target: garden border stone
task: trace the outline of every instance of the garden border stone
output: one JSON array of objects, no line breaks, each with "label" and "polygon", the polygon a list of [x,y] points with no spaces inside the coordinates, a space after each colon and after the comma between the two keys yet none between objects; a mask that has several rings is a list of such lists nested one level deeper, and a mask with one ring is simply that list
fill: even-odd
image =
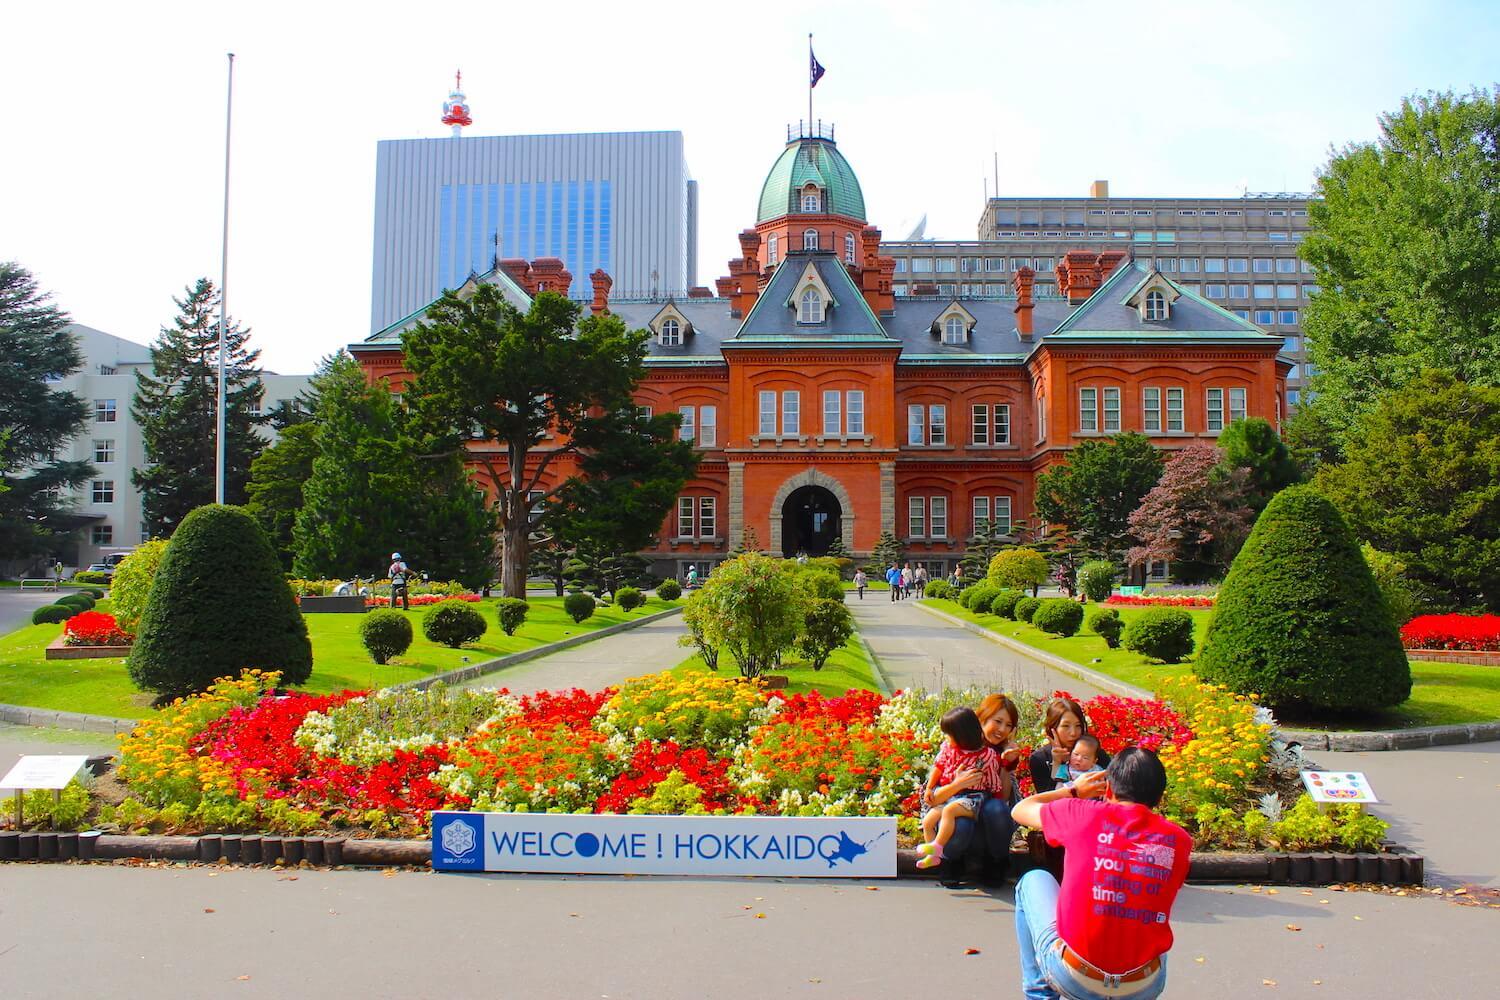
[{"label": "garden border stone", "polygon": [[141,720],[119,718],[34,707],[8,704],[0,704],[0,722],[33,727],[53,727],[91,732],[114,733],[130,733]]},{"label": "garden border stone", "polygon": [[64,636],[60,635],[44,647],[44,660],[64,660],[121,657],[128,656],[132,646],[71,645],[66,644]]},{"label": "garden border stone", "polygon": [[1412,648],[1406,650],[1408,660],[1447,663],[1455,663],[1496,667],[1500,667],[1500,651],[1449,650],[1441,649],[1420,649]]}]

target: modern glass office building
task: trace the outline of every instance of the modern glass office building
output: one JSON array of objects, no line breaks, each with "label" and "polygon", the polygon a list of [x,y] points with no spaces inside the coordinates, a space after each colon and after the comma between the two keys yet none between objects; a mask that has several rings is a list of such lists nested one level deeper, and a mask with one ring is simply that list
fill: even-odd
[{"label": "modern glass office building", "polygon": [[617,295],[683,295],[696,281],[697,187],[689,177],[680,131],[559,135],[462,137],[382,141],[378,146],[371,330],[379,331],[425,306],[446,288],[459,287],[469,275],[487,273],[498,258],[561,258],[573,278],[570,295],[582,299],[592,296],[588,275],[597,268],[610,273]]}]

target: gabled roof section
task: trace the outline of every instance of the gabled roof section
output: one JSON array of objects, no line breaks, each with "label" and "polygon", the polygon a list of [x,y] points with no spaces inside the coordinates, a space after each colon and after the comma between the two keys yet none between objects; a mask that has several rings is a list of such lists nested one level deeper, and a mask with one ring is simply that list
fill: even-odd
[{"label": "gabled roof section", "polygon": [[958,316],[963,320],[966,334],[971,332],[978,321],[976,316],[957,299],[955,298],[934,315],[930,328],[931,332],[935,335],[941,335],[942,327],[947,318],[954,315]]},{"label": "gabled roof section", "polygon": [[[471,295],[480,283],[498,286],[505,300],[522,312],[529,311],[533,300],[503,269],[495,268],[482,275],[470,274],[467,280],[455,292],[463,299]],[[399,344],[404,333],[424,318],[429,308],[438,300],[434,299],[421,308],[370,336],[359,345],[351,345],[356,348],[364,345]]]},{"label": "gabled roof section", "polygon": [[[1241,340],[1265,343],[1275,339],[1246,319],[1241,318],[1159,274],[1149,265],[1138,260],[1119,266],[1106,282],[1087,300],[1069,313],[1063,321],[1044,337],[1048,340],[1106,340],[1116,337],[1132,339]],[[1153,276],[1160,284],[1173,290],[1177,295],[1166,321],[1147,323],[1131,300],[1152,282]]]},{"label": "gabled roof section", "polygon": [[654,335],[660,336],[661,324],[668,319],[674,319],[678,321],[683,335],[687,336],[693,333],[693,322],[677,306],[674,300],[668,300],[651,318],[648,323],[648,327]]},{"label": "gabled roof section", "polygon": [[[735,335],[724,346],[760,346],[770,342],[785,345],[870,344],[898,345],[871,310],[843,264],[829,251],[794,251],[779,264]],[[798,324],[796,309],[801,292],[814,282],[827,292],[828,300],[821,323]]]},{"label": "gabled roof section", "polygon": [[1183,290],[1153,267],[1147,269],[1147,273],[1127,294],[1124,300],[1126,304],[1135,307],[1139,307],[1142,299],[1146,292],[1154,287],[1163,292],[1169,304],[1174,303],[1183,294]]}]

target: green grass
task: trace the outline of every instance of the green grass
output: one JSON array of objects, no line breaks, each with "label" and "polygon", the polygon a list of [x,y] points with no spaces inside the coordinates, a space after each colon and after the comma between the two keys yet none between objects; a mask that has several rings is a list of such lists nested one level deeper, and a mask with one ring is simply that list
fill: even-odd
[{"label": "green grass", "polygon": [[[1500,669],[1476,665],[1419,661],[1410,663],[1414,685],[1410,699],[1393,709],[1357,717],[1287,717],[1281,720],[1290,727],[1342,730],[1396,729],[1500,720]],[[985,615],[977,615],[948,600],[931,600],[926,602],[948,613],[1106,675],[1153,692],[1163,680],[1192,673],[1192,660],[1179,664],[1155,663],[1123,648],[1109,649],[1102,638],[1083,631],[1067,638],[1046,634],[1026,623]],[[1185,609],[1194,619],[1195,648],[1200,650],[1213,609]],[[1126,624],[1145,608],[1118,608]]]},{"label": "green grass", "polygon": [[[414,608],[405,613],[412,619],[414,641],[407,653],[385,665],[373,664],[358,638],[361,615],[315,614],[306,616],[314,652],[313,674],[302,690],[323,693],[347,689],[378,688],[462,667],[465,656],[471,664],[525,650],[648,615],[679,603],[652,598],[630,615],[613,606],[599,607],[587,621],[576,625],[564,612],[558,598],[531,596],[528,619],[513,637],[506,637],[496,622],[493,599],[477,604],[490,628],[477,642],[455,650],[429,641],[422,634],[421,617],[427,608]],[[44,657],[44,647],[61,633],[61,624],[31,625],[0,638],[0,702],[125,718],[149,716],[151,696],[138,691],[127,677],[123,658],[48,661]],[[108,611],[108,602],[100,602],[98,609]]]},{"label": "green grass", "polygon": [[[857,635],[833,654],[821,671],[815,671],[798,661],[787,662],[773,673],[786,675],[789,679],[787,694],[808,693],[815,689],[825,696],[834,697],[842,695],[851,689],[880,690],[873,666],[866,657]],[[709,672],[701,657],[695,654],[670,671],[676,675]],[[717,676],[739,677],[737,666],[727,652],[720,655]]]}]

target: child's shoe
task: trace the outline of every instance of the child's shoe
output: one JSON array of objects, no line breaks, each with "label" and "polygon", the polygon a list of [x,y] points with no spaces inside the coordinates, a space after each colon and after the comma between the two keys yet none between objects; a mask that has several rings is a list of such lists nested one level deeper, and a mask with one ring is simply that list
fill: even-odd
[{"label": "child's shoe", "polygon": [[924,843],[917,848],[918,852],[923,855],[916,861],[916,867],[920,869],[932,868],[942,864],[942,846],[935,843]]}]

